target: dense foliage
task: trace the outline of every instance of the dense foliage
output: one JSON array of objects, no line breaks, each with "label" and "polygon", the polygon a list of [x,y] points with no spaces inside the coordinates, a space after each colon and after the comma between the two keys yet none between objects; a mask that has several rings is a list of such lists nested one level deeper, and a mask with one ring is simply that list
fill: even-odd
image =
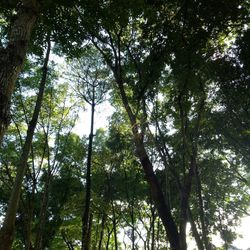
[{"label": "dense foliage", "polygon": [[[192,240],[199,250],[219,249],[212,240],[215,234],[223,240],[223,249],[227,249],[238,236],[235,228],[249,211],[250,159],[250,46],[249,18],[250,2],[241,0],[142,1],[95,1],[5,0],[0,3],[0,63],[5,65],[0,71],[0,168],[0,217],[3,224],[0,234],[0,249],[24,249],[28,250],[51,249],[151,249],[165,249],[186,250]],[[98,120],[97,105],[104,108],[105,102],[114,110],[107,127],[96,129],[94,120]],[[91,128],[89,136],[79,137],[84,132],[75,129],[80,117],[87,106],[91,106]],[[17,197],[15,206],[11,197]],[[82,128],[90,121],[84,121]]]}]

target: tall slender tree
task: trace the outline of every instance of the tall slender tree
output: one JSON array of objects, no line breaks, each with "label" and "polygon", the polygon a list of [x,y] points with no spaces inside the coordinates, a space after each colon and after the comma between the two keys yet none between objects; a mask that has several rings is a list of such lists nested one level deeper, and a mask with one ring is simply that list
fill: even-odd
[{"label": "tall slender tree", "polygon": [[82,250],[88,250],[90,247],[91,225],[91,177],[92,155],[93,145],[94,129],[94,125],[95,107],[99,104],[104,101],[107,90],[107,69],[103,68],[102,62],[98,56],[98,52],[94,49],[89,48],[85,56],[78,60],[78,64],[74,64],[73,68],[75,79],[77,82],[77,89],[80,96],[82,98],[89,104],[91,108],[90,131],[88,142],[88,149],[86,167],[86,182],[85,201],[83,214],[82,219]]},{"label": "tall slender tree", "polygon": [[30,151],[31,146],[33,137],[37,123],[42,104],[44,91],[47,77],[49,57],[51,48],[50,41],[50,36],[48,36],[47,41],[47,48],[43,66],[43,73],[39,88],[39,90],[35,107],[32,118],[29,124],[26,137],[25,142],[22,149],[22,153],[18,164],[17,173],[13,188],[11,194],[6,215],[4,221],[3,225],[0,232],[0,248],[6,250],[11,249],[11,247],[13,240],[15,224],[16,213],[18,208],[20,197],[23,179],[25,174],[27,170],[27,162]]}]

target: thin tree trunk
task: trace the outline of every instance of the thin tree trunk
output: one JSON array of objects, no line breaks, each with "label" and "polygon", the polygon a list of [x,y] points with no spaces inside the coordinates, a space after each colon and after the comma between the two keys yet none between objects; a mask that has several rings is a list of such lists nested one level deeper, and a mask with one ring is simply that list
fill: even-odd
[{"label": "thin tree trunk", "polygon": [[36,236],[35,245],[34,249],[36,250],[40,250],[43,249],[44,244],[43,242],[46,219],[46,213],[48,205],[49,194],[49,190],[51,177],[50,169],[47,174],[47,176],[44,189],[42,201],[40,210],[39,219],[38,230]]},{"label": "thin tree trunk", "polygon": [[66,232],[63,230],[61,230],[61,234],[64,241],[68,248],[68,250],[74,250],[74,247],[72,243],[68,238]]},{"label": "thin tree trunk", "polygon": [[151,219],[152,217],[151,226],[152,230],[151,245],[151,250],[154,250],[155,248],[155,211],[153,207],[151,205]]},{"label": "thin tree trunk", "polygon": [[107,227],[108,236],[106,244],[106,250],[109,250],[110,236],[111,238],[112,232],[114,230],[111,230],[113,229],[109,230],[109,227]]},{"label": "thin tree trunk", "polygon": [[93,218],[93,214],[91,211],[89,215],[88,231],[88,236],[87,234],[88,242],[88,246],[90,249],[90,246],[92,234],[91,235],[92,229]]},{"label": "thin tree trunk", "polygon": [[112,200],[112,207],[113,219],[112,219],[114,231],[114,238],[115,246],[115,250],[118,250],[117,234],[117,226],[116,228],[117,223],[115,211],[114,205]]},{"label": "thin tree trunk", "polygon": [[32,229],[31,225],[33,217],[34,212],[35,194],[35,188],[34,184],[33,184],[31,196],[29,203],[29,206],[26,217],[26,229],[25,236],[26,234],[25,241],[25,250],[31,250],[33,249],[31,241],[31,233]]},{"label": "thin tree trunk", "polygon": [[134,191],[134,187],[128,186],[128,179],[126,170],[125,169],[124,173],[126,185],[126,195],[127,201],[129,205],[129,213],[131,221],[130,228],[131,226],[131,238],[132,248],[130,249],[134,250],[135,248],[135,227],[134,210],[134,192],[131,198],[128,191],[132,188]]},{"label": "thin tree trunk", "polygon": [[187,249],[186,236],[186,228],[188,220],[188,215],[189,199],[191,191],[192,185],[192,181],[195,169],[196,159],[196,154],[194,151],[192,157],[191,155],[191,160],[189,169],[189,173],[184,178],[184,184],[181,190],[181,203],[180,226],[180,241],[182,248],[183,249]]},{"label": "thin tree trunk", "polygon": [[10,102],[12,93],[14,89],[15,83],[20,72],[25,58],[29,40],[30,40],[30,35],[33,28],[38,15],[38,4],[36,0],[22,0],[14,20],[10,33],[9,40],[8,44],[6,48],[0,48],[0,110],[0,145],[4,135],[10,122]]},{"label": "thin tree trunk", "polygon": [[27,167],[27,162],[29,154],[34,133],[37,123],[42,103],[45,86],[46,82],[47,74],[48,69],[47,68],[49,59],[50,49],[50,41],[48,41],[48,45],[43,67],[43,73],[42,78],[40,84],[39,91],[33,115],[28,127],[27,134],[24,145],[22,149],[22,152],[17,169],[17,173],[14,185],[11,194],[5,218],[3,224],[3,226],[0,231],[0,250],[7,250],[11,249],[12,242],[13,242],[15,223],[16,214],[20,198],[22,184],[24,175],[25,175]]},{"label": "thin tree trunk", "polygon": [[180,211],[181,209],[180,216],[180,243],[182,247],[182,249],[187,249],[186,236],[186,228],[188,219],[187,214],[188,196],[188,195],[185,189],[181,191],[181,204]]},{"label": "thin tree trunk", "polygon": [[135,226],[134,211],[134,197],[132,197],[132,202],[130,203],[133,203],[129,206],[131,207],[130,213],[132,228],[132,240],[131,238],[132,244],[132,250],[135,250]]},{"label": "thin tree trunk", "polygon": [[99,213],[95,216],[97,216],[97,219],[95,223],[96,225],[94,235],[94,239],[92,243],[92,248],[93,250],[97,250],[98,249],[98,245],[99,235],[100,228],[99,223],[100,225],[101,214]]},{"label": "thin tree trunk", "polygon": [[196,187],[198,188],[196,188],[198,197],[199,207],[199,214],[201,223],[202,233],[202,239],[206,250],[210,250],[211,249],[211,245],[210,245],[208,237],[208,233],[205,221],[204,208],[203,204],[202,191],[201,181],[200,179],[199,172],[197,164],[195,166]]},{"label": "thin tree trunk", "polygon": [[160,241],[160,221],[158,217],[157,222],[157,242],[156,240],[157,244],[157,248],[156,249],[158,250],[159,249]]},{"label": "thin tree trunk", "polygon": [[32,222],[34,217],[35,197],[35,193],[37,185],[37,181],[35,173],[34,160],[34,154],[32,146],[31,147],[32,167],[33,174],[28,168],[28,170],[26,176],[26,178],[30,179],[32,182],[32,190],[30,195],[28,192],[27,201],[27,207],[25,210],[26,218],[24,228],[25,226],[25,250],[34,250],[31,239],[32,227]]},{"label": "thin tree trunk", "polygon": [[89,250],[89,246],[90,242],[88,235],[89,235],[88,228],[89,230],[89,220],[91,197],[91,166],[92,152],[93,140],[94,120],[95,105],[94,100],[95,92],[93,89],[93,97],[91,107],[91,125],[89,137],[88,152],[87,159],[87,163],[86,182],[86,188],[85,203],[85,207],[82,219],[82,250]]},{"label": "thin tree trunk", "polygon": [[105,225],[106,219],[106,215],[104,214],[102,215],[101,228],[100,237],[98,246],[98,250],[101,250],[102,248],[102,243],[104,232]]},{"label": "thin tree trunk", "polygon": [[196,242],[196,244],[198,248],[198,250],[204,250],[203,242],[201,241],[200,236],[198,232],[197,228],[195,224],[195,222],[193,218],[192,213],[189,207],[188,210],[189,221],[191,225],[191,229]]}]

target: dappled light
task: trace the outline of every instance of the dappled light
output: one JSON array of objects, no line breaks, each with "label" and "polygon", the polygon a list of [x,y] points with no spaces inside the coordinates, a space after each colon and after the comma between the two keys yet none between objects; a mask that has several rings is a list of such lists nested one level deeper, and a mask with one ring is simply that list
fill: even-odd
[{"label": "dappled light", "polygon": [[0,250],[92,250],[190,250],[237,249],[246,250],[250,248],[248,227],[250,211],[250,59],[249,2],[244,0],[201,0],[167,1],[159,0],[95,1],[3,0],[0,4]]}]

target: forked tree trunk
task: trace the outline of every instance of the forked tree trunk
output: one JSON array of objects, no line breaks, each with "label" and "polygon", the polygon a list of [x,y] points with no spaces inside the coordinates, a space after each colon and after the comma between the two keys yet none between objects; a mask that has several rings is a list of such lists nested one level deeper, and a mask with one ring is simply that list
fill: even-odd
[{"label": "forked tree trunk", "polygon": [[39,90],[33,115],[28,127],[27,134],[24,145],[22,149],[22,153],[17,168],[17,173],[14,184],[9,201],[7,210],[3,225],[0,231],[0,250],[7,250],[11,249],[12,242],[13,242],[15,223],[16,214],[20,198],[21,191],[23,179],[27,169],[27,162],[29,154],[35,129],[37,124],[38,118],[41,108],[46,81],[47,75],[47,67],[49,59],[50,49],[50,41],[48,41],[48,45],[45,59],[44,61],[42,78],[40,83]]},{"label": "forked tree trunk", "polygon": [[38,4],[36,0],[22,0],[21,4],[18,8],[17,14],[14,21],[10,32],[9,41],[6,48],[0,48],[0,114],[0,144],[1,144],[4,134],[10,122],[10,101],[11,97],[15,84],[17,78],[21,70],[25,58],[29,40],[30,40],[30,35],[33,28],[38,15]]}]

